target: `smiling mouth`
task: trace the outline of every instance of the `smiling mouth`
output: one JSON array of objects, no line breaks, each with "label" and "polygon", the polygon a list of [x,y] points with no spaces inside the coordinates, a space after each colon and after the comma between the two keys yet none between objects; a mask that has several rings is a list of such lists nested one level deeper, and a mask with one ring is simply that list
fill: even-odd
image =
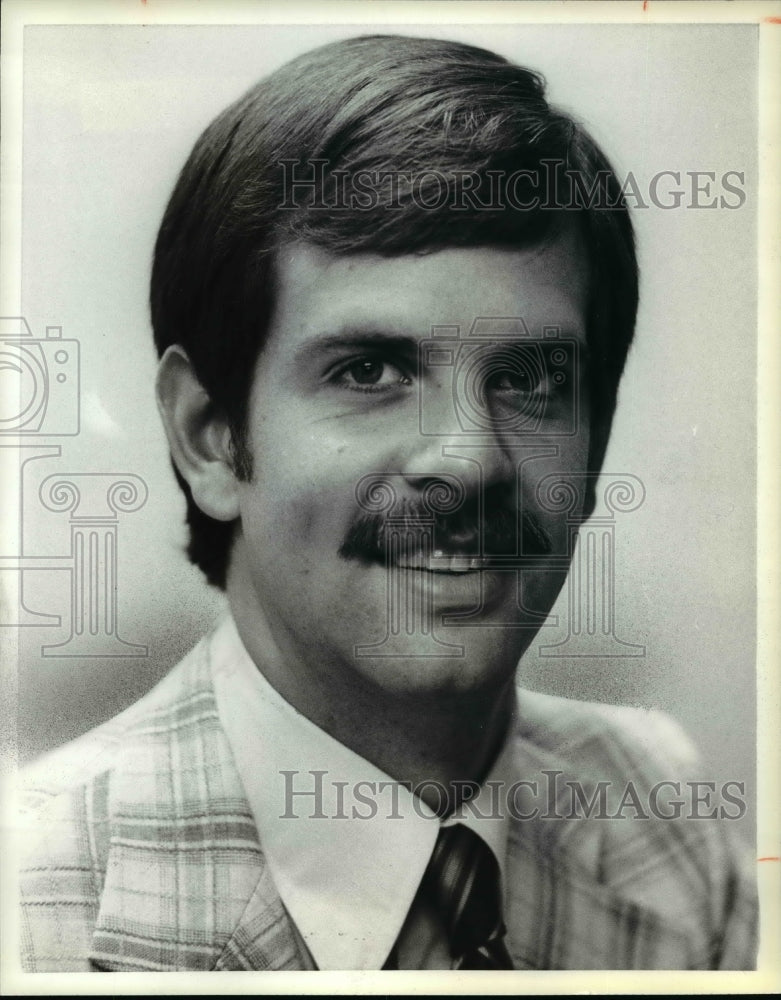
[{"label": "smiling mouth", "polygon": [[488,558],[446,553],[442,550],[435,550],[432,554],[421,551],[401,555],[391,563],[393,568],[420,571],[444,575],[462,575],[490,568],[491,562]]}]

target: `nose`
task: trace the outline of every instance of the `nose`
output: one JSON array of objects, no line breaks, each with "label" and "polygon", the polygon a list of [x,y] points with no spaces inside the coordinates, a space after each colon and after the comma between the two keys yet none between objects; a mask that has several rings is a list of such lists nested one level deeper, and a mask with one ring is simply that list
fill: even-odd
[{"label": "nose", "polygon": [[452,385],[444,381],[430,387],[420,403],[420,419],[406,442],[401,471],[408,484],[419,491],[443,473],[458,477],[468,495],[498,484],[512,485],[516,474],[512,442],[489,422],[484,421],[479,425],[470,424],[456,409]]}]

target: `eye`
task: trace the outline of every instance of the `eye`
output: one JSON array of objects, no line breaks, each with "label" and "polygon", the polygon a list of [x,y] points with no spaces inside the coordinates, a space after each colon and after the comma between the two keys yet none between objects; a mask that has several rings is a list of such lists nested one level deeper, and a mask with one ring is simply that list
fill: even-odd
[{"label": "eye", "polygon": [[484,391],[491,393],[500,393],[504,395],[527,396],[538,393],[544,389],[547,375],[547,367],[540,350],[510,349],[497,352],[484,359],[481,365]]},{"label": "eye", "polygon": [[338,385],[342,385],[354,390],[367,392],[388,390],[398,386],[405,386],[411,384],[411,377],[397,365],[381,358],[366,356],[351,359],[351,360],[338,368],[331,377],[331,381]]},{"label": "eye", "polygon": [[487,391],[510,392],[528,394],[533,393],[541,387],[542,379],[538,373],[525,369],[513,370],[506,369],[493,373],[486,378],[485,385]]}]

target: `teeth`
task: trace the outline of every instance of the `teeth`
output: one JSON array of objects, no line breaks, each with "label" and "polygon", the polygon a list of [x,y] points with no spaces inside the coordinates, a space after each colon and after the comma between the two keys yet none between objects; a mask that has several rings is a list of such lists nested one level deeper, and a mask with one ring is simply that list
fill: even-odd
[{"label": "teeth", "polygon": [[398,560],[396,564],[399,568],[408,569],[420,569],[433,572],[450,573],[466,573],[484,568],[487,564],[487,560],[479,557],[473,557],[461,555],[448,555],[442,550],[437,550],[431,555],[425,555],[421,552],[408,554]]}]

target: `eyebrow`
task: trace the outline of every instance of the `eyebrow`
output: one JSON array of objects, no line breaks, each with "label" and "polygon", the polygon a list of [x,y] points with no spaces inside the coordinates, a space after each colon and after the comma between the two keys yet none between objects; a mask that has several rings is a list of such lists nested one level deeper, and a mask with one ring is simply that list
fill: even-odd
[{"label": "eyebrow", "polygon": [[385,328],[360,325],[352,325],[337,331],[320,334],[308,340],[297,348],[294,357],[299,360],[314,353],[326,353],[332,350],[355,348],[377,347],[392,348],[395,352],[411,354],[417,352],[420,344],[428,336],[418,337],[412,334]]},{"label": "eyebrow", "polygon": [[[392,349],[396,354],[411,356],[417,354],[423,342],[432,341],[436,343],[439,338],[432,338],[430,327],[423,336],[381,326],[351,324],[339,330],[316,335],[298,347],[294,355],[294,361],[300,361],[314,354],[325,354],[331,351],[348,349],[377,348]],[[576,340],[581,362],[589,362],[591,355],[590,346],[586,335],[581,337],[564,329],[561,334],[561,340]],[[530,336],[527,343],[554,347],[557,338],[538,337]],[[527,342],[526,338],[504,340],[499,336],[499,343],[523,344]],[[469,342],[489,343],[491,338],[467,338]],[[455,333],[452,338],[441,339],[460,340]]]}]

